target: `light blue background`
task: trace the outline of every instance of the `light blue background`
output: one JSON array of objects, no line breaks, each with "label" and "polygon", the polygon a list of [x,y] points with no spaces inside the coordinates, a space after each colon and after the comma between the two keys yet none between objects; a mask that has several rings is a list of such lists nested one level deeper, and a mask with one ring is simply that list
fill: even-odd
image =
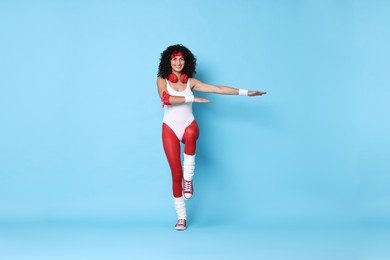
[{"label": "light blue background", "polygon": [[267,91],[268,95],[254,98],[197,93],[214,101],[209,104],[194,104],[194,112],[201,131],[198,144],[195,196],[188,204],[189,221],[196,227],[219,225],[286,225],[290,224],[381,225],[388,224],[390,219],[389,133],[390,61],[390,3],[386,1],[249,1],[216,0],[174,1],[3,1],[0,5],[0,221],[4,225],[29,222],[132,223],[139,225],[152,222],[171,226],[175,218],[172,198],[170,173],[161,144],[161,124],[163,113],[156,89],[156,75],[161,51],[171,44],[182,43],[191,49],[198,58],[197,78],[207,83]]}]

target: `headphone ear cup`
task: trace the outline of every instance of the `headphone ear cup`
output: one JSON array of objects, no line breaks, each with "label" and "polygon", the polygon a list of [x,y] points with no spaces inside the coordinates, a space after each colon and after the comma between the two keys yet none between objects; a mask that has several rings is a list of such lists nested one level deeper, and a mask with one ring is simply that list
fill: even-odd
[{"label": "headphone ear cup", "polygon": [[187,83],[188,78],[187,74],[183,73],[180,77],[180,81],[183,83]]},{"label": "headphone ear cup", "polygon": [[171,73],[168,78],[170,82],[176,83],[178,80],[177,76],[173,73]]}]

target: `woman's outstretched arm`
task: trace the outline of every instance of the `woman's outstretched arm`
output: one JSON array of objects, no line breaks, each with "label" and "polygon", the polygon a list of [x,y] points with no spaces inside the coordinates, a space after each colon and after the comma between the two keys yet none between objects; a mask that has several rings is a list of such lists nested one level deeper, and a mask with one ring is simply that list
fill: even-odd
[{"label": "woman's outstretched arm", "polygon": [[191,81],[192,89],[197,91],[204,92],[229,95],[239,95],[256,96],[260,96],[265,94],[267,93],[262,91],[256,90],[254,91],[234,88],[227,86],[217,86],[209,84],[204,83],[194,78]]}]

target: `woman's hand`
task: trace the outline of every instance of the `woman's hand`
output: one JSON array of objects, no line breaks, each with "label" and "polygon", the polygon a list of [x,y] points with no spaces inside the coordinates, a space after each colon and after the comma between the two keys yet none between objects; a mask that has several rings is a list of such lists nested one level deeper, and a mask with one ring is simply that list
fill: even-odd
[{"label": "woman's hand", "polygon": [[194,102],[201,103],[207,103],[212,101],[210,100],[205,98],[195,97]]},{"label": "woman's hand", "polygon": [[268,93],[266,92],[264,92],[256,90],[257,91],[248,91],[248,96],[260,96]]}]

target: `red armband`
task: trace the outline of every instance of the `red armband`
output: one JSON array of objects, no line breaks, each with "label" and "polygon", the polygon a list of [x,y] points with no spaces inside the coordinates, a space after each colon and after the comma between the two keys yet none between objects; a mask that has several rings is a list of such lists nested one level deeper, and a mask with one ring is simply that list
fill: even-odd
[{"label": "red armband", "polygon": [[162,100],[162,105],[164,108],[164,105],[171,105],[170,101],[169,103],[169,97],[172,95],[170,95],[164,91],[162,94],[161,102]]}]

